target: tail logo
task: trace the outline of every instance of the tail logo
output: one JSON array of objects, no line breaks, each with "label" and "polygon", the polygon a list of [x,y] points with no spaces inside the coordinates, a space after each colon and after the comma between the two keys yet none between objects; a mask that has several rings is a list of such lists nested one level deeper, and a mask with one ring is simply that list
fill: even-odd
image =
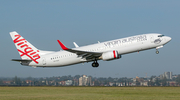
[{"label": "tail logo", "polygon": [[40,59],[40,57],[38,53],[36,53],[40,51],[39,50],[35,51],[28,45],[26,40],[24,38],[20,39],[21,37],[18,33],[18,35],[14,35],[14,37],[16,37],[13,41],[16,45],[17,43],[17,47],[18,46],[22,49],[24,50],[16,49],[23,54],[20,55],[21,57],[26,55],[27,56],[36,63],[38,64],[38,61],[36,60]]}]

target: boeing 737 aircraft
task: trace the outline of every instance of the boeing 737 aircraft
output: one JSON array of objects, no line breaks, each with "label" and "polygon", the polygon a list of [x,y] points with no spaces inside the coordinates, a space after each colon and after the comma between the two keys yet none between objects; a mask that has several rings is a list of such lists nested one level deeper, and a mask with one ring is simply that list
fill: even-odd
[{"label": "boeing 737 aircraft", "polygon": [[79,47],[74,41],[75,48],[67,48],[61,41],[57,40],[59,44],[63,50],[57,51],[46,51],[40,50],[35,47],[26,40],[20,35],[17,32],[13,31],[15,32],[10,32],[10,34],[15,45],[21,57],[21,59],[12,59],[12,61],[17,61],[21,63],[23,65],[35,67],[59,67],[71,65],[80,63],[89,62],[93,61],[92,66],[94,67],[98,67],[99,65],[97,61],[99,60],[108,61],[118,59],[122,57],[120,56],[126,54],[136,52],[155,48],[157,54],[159,53],[158,49],[161,48],[170,41],[172,41],[170,37],[155,33],[138,35],[109,41],[100,43],[100,42],[90,45]]}]

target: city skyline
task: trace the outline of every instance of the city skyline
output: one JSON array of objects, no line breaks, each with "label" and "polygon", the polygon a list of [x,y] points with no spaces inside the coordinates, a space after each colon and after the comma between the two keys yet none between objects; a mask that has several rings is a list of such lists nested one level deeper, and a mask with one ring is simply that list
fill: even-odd
[{"label": "city skyline", "polygon": [[30,77],[24,78],[20,78],[16,76],[13,78],[0,78],[0,85],[3,86],[180,86],[180,74],[178,75],[173,75],[172,72],[164,72],[164,73],[158,76],[145,77],[145,78],[140,77],[136,76],[135,78],[129,78],[125,77],[121,78],[110,78],[112,77],[105,78],[101,78],[103,77],[98,78],[90,76],[85,75],[67,76],[50,77],[42,78],[36,78]]},{"label": "city skyline", "polygon": [[[147,72],[146,74],[145,72],[146,75],[144,76],[138,76],[128,77],[124,76],[120,77],[122,76],[116,77],[110,77],[113,78],[137,78],[135,77],[144,78],[149,78],[153,76],[156,76],[160,78],[161,79],[165,77],[167,78],[165,79],[172,79],[172,76],[176,76],[180,75],[180,74],[173,74],[173,72],[169,71],[161,73],[158,75],[153,75],[147,76]],[[52,77],[56,77],[69,76],[73,77],[79,75],[77,76],[82,76],[80,77],[84,78],[82,77],[87,78],[90,76],[90,77],[99,78],[108,78],[111,76],[107,77],[98,77],[90,75],[85,74],[77,75],[79,74],[75,75],[63,75],[59,76],[61,75],[57,76],[49,76]],[[16,76],[14,77],[25,78],[29,78],[27,77],[36,78],[49,78],[47,77],[31,77],[33,76],[23,77]],[[12,78],[15,76],[11,77],[0,77],[1,78]]]}]

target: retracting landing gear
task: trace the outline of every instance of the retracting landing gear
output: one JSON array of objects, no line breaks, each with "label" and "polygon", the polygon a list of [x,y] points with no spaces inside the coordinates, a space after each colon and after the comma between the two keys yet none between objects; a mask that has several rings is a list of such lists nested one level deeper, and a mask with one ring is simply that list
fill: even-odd
[{"label": "retracting landing gear", "polygon": [[95,58],[95,61],[92,63],[92,67],[98,67],[99,65],[99,64]]}]

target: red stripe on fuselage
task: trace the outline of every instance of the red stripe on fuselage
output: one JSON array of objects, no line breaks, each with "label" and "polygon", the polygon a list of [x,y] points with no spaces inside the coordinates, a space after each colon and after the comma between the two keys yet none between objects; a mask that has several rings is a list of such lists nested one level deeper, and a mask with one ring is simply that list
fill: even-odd
[{"label": "red stripe on fuselage", "polygon": [[116,54],[115,50],[113,51],[114,57],[115,58],[116,58]]}]

